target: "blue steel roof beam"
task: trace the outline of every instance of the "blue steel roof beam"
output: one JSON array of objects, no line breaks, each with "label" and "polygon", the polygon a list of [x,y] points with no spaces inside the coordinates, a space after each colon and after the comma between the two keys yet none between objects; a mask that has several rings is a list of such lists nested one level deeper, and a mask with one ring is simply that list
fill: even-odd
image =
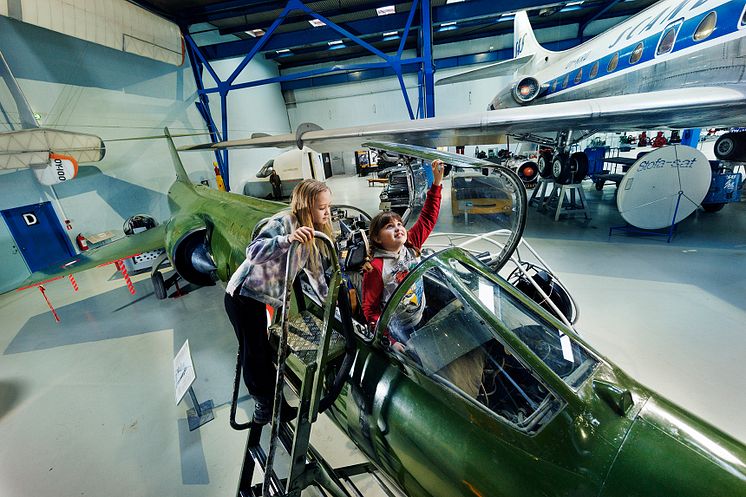
[{"label": "blue steel roof beam", "polygon": [[[259,86],[274,83],[280,83],[299,80],[327,74],[338,73],[343,73],[362,72],[371,70],[390,69],[392,74],[397,74],[392,66],[386,62],[376,62],[378,63],[355,64],[316,69],[307,71],[247,82],[237,84],[233,84],[228,87],[229,90],[234,90]],[[406,66],[418,64],[422,62],[422,58],[414,58],[401,61],[401,66]],[[204,94],[219,93],[221,88],[206,88],[198,92]],[[406,70],[405,72],[414,72]]]},{"label": "blue steel roof beam", "polygon": [[[295,32],[277,33],[267,42],[263,49],[267,51],[272,50],[278,50],[313,44],[320,44],[339,39],[339,33],[328,26],[305,30],[301,32]],[[377,35],[383,32],[401,29],[407,20],[408,14],[393,14],[372,19],[368,19],[348,22],[344,24],[345,29],[359,38],[368,35]],[[267,38],[267,33],[261,37],[212,45],[208,45],[201,47],[209,60],[213,60],[233,57],[247,53],[262,40]]]},{"label": "blue steel roof beam", "polygon": [[250,49],[241,62],[229,77],[226,82],[231,86],[236,78],[243,70],[253,58],[256,53],[266,44],[274,32],[281,23],[284,22],[285,18],[290,11],[297,8],[298,0],[290,0],[281,13],[262,37],[258,38],[258,42]]},{"label": "blue steel roof beam", "polygon": [[[347,76],[354,74],[354,78],[343,78],[338,74],[331,74],[300,78],[290,78],[281,82],[281,90],[294,90],[338,84],[349,81],[359,81],[393,76],[397,74],[392,70],[382,70],[362,69],[353,73],[347,73]],[[444,69],[493,62],[510,59],[513,54],[513,47],[504,49],[476,54],[454,56],[436,59],[434,63],[438,69]],[[578,37],[559,41],[551,45],[553,49],[562,50],[576,46],[579,42]],[[417,72],[420,68],[410,67],[404,67],[401,72],[407,73]],[[402,60],[402,65],[413,66],[417,60],[411,59],[411,63]]]},{"label": "blue steel roof beam", "polygon": [[306,12],[306,13],[330,27],[335,31],[359,45],[365,48],[369,51],[385,60],[390,62],[391,57],[379,50],[348,30],[330,20],[324,16],[314,11],[303,4],[301,0],[289,0],[288,7],[291,5],[299,5],[296,8],[300,9]]}]

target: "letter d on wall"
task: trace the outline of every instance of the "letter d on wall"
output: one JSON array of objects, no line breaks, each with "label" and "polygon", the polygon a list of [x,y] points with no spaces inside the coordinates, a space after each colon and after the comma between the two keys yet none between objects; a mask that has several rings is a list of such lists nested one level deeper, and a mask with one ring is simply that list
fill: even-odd
[{"label": "letter d on wall", "polygon": [[32,226],[36,224],[39,222],[37,217],[32,213],[23,213],[22,215],[24,220],[27,225],[28,226]]}]

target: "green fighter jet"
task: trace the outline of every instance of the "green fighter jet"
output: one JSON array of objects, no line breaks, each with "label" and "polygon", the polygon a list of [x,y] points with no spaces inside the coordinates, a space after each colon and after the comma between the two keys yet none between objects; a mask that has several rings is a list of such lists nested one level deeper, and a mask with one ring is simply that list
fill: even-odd
[{"label": "green fighter jet", "polygon": [[[292,305],[285,305],[286,325],[278,328],[279,312],[271,329],[289,340],[290,350],[284,368],[289,383],[297,387],[301,399],[295,434],[309,430],[319,411],[325,410],[338,426],[400,490],[411,497],[584,496],[746,496],[746,446],[635,381],[595,351],[570,326],[572,306],[565,297],[546,302],[546,294],[557,288],[552,281],[539,292],[522,277],[507,279],[500,275],[514,257],[525,224],[526,194],[517,176],[507,169],[489,164],[502,211],[491,215],[499,225],[501,241],[487,254],[452,246],[430,254],[402,282],[390,300],[375,330],[366,327],[346,296],[353,295],[363,258],[365,215],[351,216],[348,209],[337,210],[339,263],[335,258],[330,267],[330,292],[325,302],[297,284]],[[169,192],[172,219],[165,224],[83,255],[63,268],[32,275],[27,284],[90,267],[136,252],[164,246],[172,265],[185,280],[202,285],[226,280],[244,259],[244,251],[261,221],[287,207],[283,204],[220,192],[189,182],[173,143],[168,137],[177,177]],[[407,305],[405,294],[417,279],[422,279],[428,310],[401,352],[390,347],[383,331],[393,327],[397,307]],[[297,463],[280,494],[294,495],[314,480],[336,495],[348,495],[322,465],[315,465],[309,478],[307,458],[293,458]],[[427,159],[440,158],[454,166],[487,166],[478,160],[411,146],[376,143],[373,147]],[[305,334],[311,327],[321,331],[320,345]],[[284,429],[273,424],[273,435]]]}]

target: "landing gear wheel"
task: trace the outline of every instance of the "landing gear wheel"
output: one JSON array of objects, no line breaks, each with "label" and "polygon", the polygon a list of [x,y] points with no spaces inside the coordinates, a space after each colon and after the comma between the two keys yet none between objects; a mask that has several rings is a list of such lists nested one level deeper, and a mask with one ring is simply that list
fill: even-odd
[{"label": "landing gear wheel", "polygon": [[724,160],[737,160],[744,155],[746,137],[744,133],[726,133],[718,138],[714,146],[714,152],[717,159]]},{"label": "landing gear wheel", "polygon": [[542,178],[552,178],[552,153],[548,151],[541,151],[538,156],[537,163],[539,174]]},{"label": "landing gear wheel", "polygon": [[159,271],[155,271],[151,276],[151,281],[153,285],[155,297],[160,300],[166,299],[167,295],[167,291],[162,273]]},{"label": "landing gear wheel", "polygon": [[600,180],[596,180],[595,185],[595,189],[598,191],[602,191],[604,187],[606,181],[598,179]]},{"label": "landing gear wheel", "polygon": [[725,203],[705,203],[707,204],[702,204],[702,206],[705,212],[712,213],[720,211],[725,205]]},{"label": "landing gear wheel", "polygon": [[569,184],[572,177],[572,173],[567,155],[559,153],[555,155],[552,162],[552,176],[554,177],[554,181],[559,184]]},{"label": "landing gear wheel", "polygon": [[520,177],[524,184],[536,182],[539,172],[538,165],[534,162],[530,161],[524,163],[518,168],[517,173],[519,177]]},{"label": "landing gear wheel", "polygon": [[570,155],[569,162],[571,173],[571,183],[581,183],[588,173],[589,165],[589,161],[587,155],[583,152],[577,152]]}]

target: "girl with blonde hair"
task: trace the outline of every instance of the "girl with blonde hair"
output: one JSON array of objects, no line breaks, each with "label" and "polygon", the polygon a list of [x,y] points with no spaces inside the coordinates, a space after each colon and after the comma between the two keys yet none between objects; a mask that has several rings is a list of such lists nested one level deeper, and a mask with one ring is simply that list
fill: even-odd
[{"label": "girl with blonde hair", "polygon": [[[280,213],[269,220],[246,250],[246,259],[230,278],[226,289],[225,308],[241,346],[241,360],[244,382],[255,403],[253,422],[261,425],[269,422],[271,417],[276,373],[272,358],[273,354],[267,335],[266,304],[278,309],[283,306],[287,254],[292,242],[297,241],[302,245],[295,250],[289,273],[293,280],[302,269],[306,274],[313,288],[322,299],[326,297],[328,289],[324,274],[322,256],[328,255],[326,247],[320,241],[314,240],[314,231],[320,231],[331,237],[331,192],[324,182],[309,179],[301,182],[293,190],[289,212]],[[283,399],[280,418],[284,421],[294,418],[297,411]]]}]

